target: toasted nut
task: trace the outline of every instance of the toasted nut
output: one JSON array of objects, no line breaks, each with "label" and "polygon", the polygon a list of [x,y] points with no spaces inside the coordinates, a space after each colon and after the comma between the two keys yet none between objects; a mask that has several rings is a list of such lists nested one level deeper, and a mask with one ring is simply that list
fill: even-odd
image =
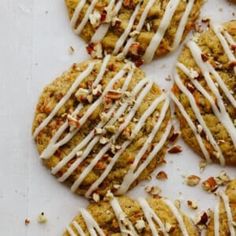
[{"label": "toasted nut", "polygon": [[95,202],[99,202],[100,200],[100,195],[96,193],[93,193],[92,197]]},{"label": "toasted nut", "polygon": [[161,193],[161,189],[159,187],[151,186],[146,186],[145,189],[146,192],[153,196],[156,196],[160,194]]},{"label": "toasted nut", "polygon": [[164,180],[168,179],[168,175],[165,173],[167,172],[161,171],[156,175],[156,179],[160,180]]},{"label": "toasted nut", "polygon": [[175,154],[182,152],[182,147],[178,145],[176,145],[172,147],[168,150],[168,153]]},{"label": "toasted nut", "polygon": [[179,209],[181,208],[181,201],[179,200],[175,200],[174,203],[175,207]]},{"label": "toasted nut", "polygon": [[145,221],[142,219],[139,220],[138,219],[135,225],[135,228],[139,231],[137,232],[142,232],[143,228],[144,230],[146,226],[145,223]]},{"label": "toasted nut", "polygon": [[106,97],[112,100],[119,100],[121,98],[122,94],[121,92],[115,90],[112,90],[108,91],[108,92],[105,97]]},{"label": "toasted nut", "polygon": [[30,222],[29,218],[26,218],[24,222],[26,226],[30,224]]},{"label": "toasted nut", "polygon": [[80,128],[80,124],[78,120],[71,115],[67,115],[68,123],[70,127],[79,128]]},{"label": "toasted nut", "polygon": [[200,212],[202,213],[198,214],[194,221],[195,225],[205,225],[205,226],[207,225],[209,221],[209,217],[207,213],[208,212]]},{"label": "toasted nut", "polygon": [[222,186],[224,186],[229,183],[231,179],[230,178],[225,171],[221,171],[219,175],[220,176],[215,177],[215,179],[217,183],[217,185]]},{"label": "toasted nut", "polygon": [[204,190],[208,192],[215,192],[217,190],[218,186],[216,181],[214,177],[211,177],[206,180],[202,182],[202,186],[203,190]]},{"label": "toasted nut", "polygon": [[178,138],[180,134],[179,132],[174,132],[171,136],[169,140],[170,142],[174,143]]},{"label": "toasted nut", "polygon": [[198,206],[196,202],[191,200],[189,200],[188,199],[187,204],[189,208],[194,210],[198,209]]},{"label": "toasted nut", "polygon": [[186,180],[186,184],[189,186],[193,186],[191,187],[196,186],[199,184],[199,183],[201,179],[199,179],[201,178],[195,175],[189,175],[191,176],[187,176],[185,182]]}]

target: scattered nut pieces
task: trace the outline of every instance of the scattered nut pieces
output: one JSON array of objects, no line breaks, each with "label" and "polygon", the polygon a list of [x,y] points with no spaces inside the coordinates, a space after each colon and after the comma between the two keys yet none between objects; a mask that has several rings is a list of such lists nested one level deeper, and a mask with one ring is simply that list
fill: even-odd
[{"label": "scattered nut pieces", "polygon": [[69,126],[73,128],[80,128],[80,125],[79,120],[78,120],[71,115],[68,114],[67,117]]},{"label": "scattered nut pieces", "polygon": [[161,171],[157,173],[156,178],[156,179],[160,180],[164,180],[168,179],[168,175],[165,173],[167,172]]},{"label": "scattered nut pieces", "polygon": [[138,219],[135,225],[135,228],[139,231],[137,232],[142,232],[143,228],[144,230],[146,226],[145,223],[145,221],[142,219],[139,220]]},{"label": "scattered nut pieces", "polygon": [[173,143],[176,142],[180,135],[180,133],[178,132],[174,132],[171,136],[169,140],[169,141]]},{"label": "scattered nut pieces", "polygon": [[120,91],[112,90],[108,91],[108,92],[105,97],[106,97],[112,100],[119,100],[121,98],[122,94]]},{"label": "scattered nut pieces", "polygon": [[38,215],[37,219],[38,223],[43,224],[47,223],[48,220],[44,213],[45,212],[40,212],[42,213]]},{"label": "scattered nut pieces", "polygon": [[203,172],[205,169],[208,163],[204,160],[201,160],[199,163],[200,172]]},{"label": "scattered nut pieces", "polygon": [[99,135],[104,133],[104,130],[101,128],[95,128],[95,134],[98,134]]},{"label": "scattered nut pieces", "polygon": [[189,186],[193,187],[198,185],[201,179],[199,176],[193,175],[189,175],[191,176],[187,176],[185,179],[186,184]]},{"label": "scattered nut pieces", "polygon": [[24,222],[26,226],[30,224],[30,219],[28,218],[26,218]]},{"label": "scattered nut pieces", "polygon": [[100,195],[96,193],[93,193],[92,197],[95,202],[99,202],[100,200]]},{"label": "scattered nut pieces", "polygon": [[181,201],[180,200],[176,200],[175,199],[174,204],[177,209],[180,209],[181,207]]},{"label": "scattered nut pieces", "polygon": [[108,143],[109,141],[109,139],[105,137],[101,137],[99,141],[101,145],[102,143],[103,145]]},{"label": "scattered nut pieces", "polygon": [[180,145],[176,145],[172,147],[168,150],[168,153],[172,154],[176,154],[182,152],[182,147]]},{"label": "scattered nut pieces", "polygon": [[198,209],[198,206],[196,202],[191,200],[187,200],[187,204],[189,208],[194,210]]},{"label": "scattered nut pieces", "polygon": [[209,177],[208,179],[202,182],[202,186],[203,190],[207,191],[208,192],[214,192],[218,189],[218,185],[214,177]]},{"label": "scattered nut pieces", "polygon": [[166,232],[169,233],[173,231],[174,227],[174,225],[173,227],[170,223],[166,222],[165,225]]},{"label": "scattered nut pieces", "polygon": [[218,185],[219,186],[223,186],[227,185],[230,181],[231,180],[227,173],[225,171],[221,171],[219,175],[216,177],[215,178],[216,182]]},{"label": "scattered nut pieces", "polygon": [[204,211],[204,212],[199,213],[194,220],[194,223],[196,226],[200,226],[204,227],[208,225],[210,217],[209,217],[208,213]]},{"label": "scattered nut pieces", "polygon": [[155,186],[146,186],[145,189],[145,191],[149,194],[153,196],[157,196],[160,195],[161,191],[161,189],[159,187]]}]

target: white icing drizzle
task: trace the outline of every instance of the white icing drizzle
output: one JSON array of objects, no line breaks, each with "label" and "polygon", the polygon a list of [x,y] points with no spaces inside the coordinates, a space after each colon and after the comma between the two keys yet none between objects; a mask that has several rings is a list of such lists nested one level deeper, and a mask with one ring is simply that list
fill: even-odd
[{"label": "white icing drizzle", "polygon": [[100,236],[106,236],[102,229],[100,228],[98,224],[89,212],[85,209],[81,209],[81,211],[80,211],[83,218],[85,222],[89,232],[91,236],[95,236],[99,235]]},{"label": "white icing drizzle", "polygon": [[[72,151],[69,155],[62,160],[60,165],[56,166],[56,168],[52,170],[54,175],[57,172],[76,155],[76,153],[89,143],[87,147],[83,152],[82,156],[81,156],[74,162],[63,176],[59,178],[59,181],[62,182],[66,180],[82,162],[89,154],[93,148],[99,141],[100,137],[96,136],[92,141],[92,138],[93,138],[95,134],[94,130],[92,130],[88,136],[77,145]],[[125,102],[119,109],[115,114],[113,118],[106,124],[111,125],[113,125],[118,118],[122,115],[124,111],[128,106],[128,102]],[[131,96],[136,96],[143,87],[148,81],[149,80],[145,79],[141,81],[136,86],[132,92]],[[108,119],[110,119],[115,110],[116,106],[113,106],[107,114],[108,114]],[[103,127],[106,123],[105,123],[101,121],[98,125],[97,128],[99,128]],[[128,89],[126,83],[124,88],[124,89]],[[129,81],[128,78],[127,81]]]},{"label": "white icing drizzle", "polygon": [[[121,233],[122,236],[127,236],[127,234],[133,236],[138,236],[138,235],[134,227],[130,221],[127,217],[127,216],[122,209],[120,205],[118,200],[115,198],[113,198],[110,202],[110,203],[118,221],[120,227]],[[124,222],[125,219],[125,224]]]},{"label": "white icing drizzle", "polygon": [[66,229],[70,236],[77,236],[73,230],[69,225],[67,228],[66,226]]},{"label": "white icing drizzle", "polygon": [[[142,102],[145,96],[147,95],[151,88],[153,84],[154,83],[150,81],[147,85],[139,95],[134,106],[132,108],[129,113],[125,118],[125,119],[124,123],[122,123],[118,130],[116,134],[111,137],[111,140],[114,142],[119,136],[122,132],[128,125],[134,116]],[[101,150],[94,158],[90,163],[83,171],[79,177],[73,184],[71,188],[71,189],[74,193],[85,178],[93,168],[96,164],[111,147],[112,145],[112,143],[110,142],[104,146]]]},{"label": "white icing drizzle", "polygon": [[156,50],[159,46],[171,21],[172,18],[177,8],[180,1],[178,0],[170,0],[166,8],[166,10],[157,31],[151,41],[145,52],[144,56],[143,57],[145,63],[150,63],[152,60],[156,51]]},{"label": "white icing drizzle", "polygon": [[236,43],[233,38],[227,31],[223,31],[223,33],[228,42],[231,46],[235,45]]},{"label": "white icing drizzle", "polygon": [[189,16],[193,7],[194,1],[196,0],[189,0],[187,5],[186,8],[186,9],[182,17],[180,22],[176,33],[175,36],[174,42],[172,47],[174,48],[172,49],[176,49],[180,43],[186,26]]},{"label": "white icing drizzle", "polygon": [[[154,4],[156,0],[152,0],[148,1],[142,14],[138,24],[135,31],[136,31],[140,33],[144,25],[146,19],[150,10]],[[123,55],[126,56],[128,52],[130,47],[133,43],[134,42],[136,37],[131,37],[127,42],[122,52]]]},{"label": "white icing drizzle", "polygon": [[219,213],[220,201],[218,201],[214,210],[214,236],[220,236],[220,224]]},{"label": "white icing drizzle", "polygon": [[[164,236],[168,236],[168,233],[166,231],[165,226],[161,220],[150,206],[146,200],[147,199],[141,198],[139,198],[138,201],[141,207],[147,221],[152,232],[152,235],[159,236],[158,231],[162,232]],[[155,224],[156,222],[159,225],[160,229],[158,230],[157,229]],[[154,219],[155,223],[153,222]]]},{"label": "white icing drizzle", "polygon": [[84,16],[82,20],[78,26],[75,30],[76,35],[77,34],[80,34],[82,30],[83,30],[89,19],[89,16],[92,12],[93,11],[96,4],[98,0],[93,0],[90,4],[87,10],[85,15]]},{"label": "white icing drizzle", "polygon": [[[125,176],[121,185],[117,192],[119,195],[124,193],[128,190],[130,186],[138,177],[142,172],[148,165],[156,155],[163,146],[165,143],[170,133],[172,126],[171,122],[168,122],[167,126],[165,129],[165,131],[160,140],[156,145],[152,151],[147,157],[145,161],[138,167],[137,167],[142,157],[148,148],[149,144],[151,143],[160,127],[163,117],[164,116],[160,117],[158,121],[154,127],[146,142],[145,143],[142,148],[136,156],[134,162],[131,166],[128,172]],[[166,103],[164,106],[166,105],[167,107]]]},{"label": "white icing drizzle", "polygon": [[180,63],[177,63],[177,67],[183,71],[191,80],[191,81],[194,85],[210,103],[213,111],[216,116],[219,120],[224,126],[228,132],[233,141],[235,139],[236,141],[236,137],[234,125],[227,112],[228,111],[226,111],[222,113],[217,107],[214,100],[210,95],[204,88],[194,77],[188,69],[187,67]]},{"label": "white icing drizzle", "polygon": [[176,219],[182,232],[183,236],[189,236],[188,232],[186,228],[186,226],[184,222],[183,218],[181,214],[175,206],[170,200],[166,199],[162,199],[162,200],[169,208],[172,212]]},{"label": "white icing drizzle", "polygon": [[86,2],[86,0],[80,0],[75,10],[71,19],[71,25],[74,30],[77,21],[82,9],[83,9],[84,6]]},{"label": "white icing drizzle", "polygon": [[231,210],[228,196],[223,192],[221,191],[220,190],[219,195],[222,199],[224,204],[225,210],[227,214],[228,225],[230,233],[231,236],[235,236],[236,234],[233,224],[233,218]]},{"label": "white icing drizzle", "polygon": [[204,62],[201,56],[202,55],[202,51],[194,41],[190,41],[187,45],[191,51],[192,55],[196,62],[198,66],[201,70],[204,77],[209,87],[215,96],[217,100],[217,103],[220,109],[222,114],[229,124],[228,123],[228,127],[231,127],[232,131],[235,131],[229,133],[233,142],[235,147],[236,147],[236,130],[232,121],[229,116],[227,112],[222,98],[215,84],[211,78],[210,72],[213,75],[229,100],[233,102],[232,105],[236,107],[236,102],[232,95],[217,72],[215,70],[208,62]]},{"label": "white icing drizzle", "polygon": [[115,155],[100,177],[92,184],[86,193],[85,197],[89,197],[92,193],[102,182],[107,176],[110,172],[118,159],[125,150],[132,142],[132,141],[144,125],[148,117],[155,111],[157,107],[166,97],[166,96],[167,95],[163,94],[155,100],[144,113],[132,131],[130,140],[127,141],[122,144],[121,148]]},{"label": "white icing drizzle", "polygon": [[[222,26],[214,24],[211,20],[211,27],[218,38],[228,58],[230,62],[232,62],[236,61],[236,59],[227,42],[227,40],[221,32],[223,30],[222,27]],[[236,68],[234,65],[234,72],[236,75]]]},{"label": "white icing drizzle", "polygon": [[[101,24],[94,34],[91,40],[92,43],[97,43],[99,42],[104,38],[108,31],[110,26],[110,23],[104,23],[106,24]],[[114,15],[117,15],[121,8],[123,3],[123,0],[119,0],[115,6],[114,11]],[[108,12],[114,10],[112,9],[115,1],[116,0],[111,0],[107,8],[107,15],[108,13]]]},{"label": "white icing drizzle", "polygon": [[203,140],[199,134],[195,125],[186,111],[183,106],[179,101],[176,96],[172,93],[171,92],[171,97],[174,102],[183,116],[187,122],[189,126],[192,130],[195,136],[203,154],[209,164],[211,162],[209,153],[208,152],[203,142]]},{"label": "white icing drizzle", "polygon": [[187,96],[190,103],[192,109],[198,121],[202,127],[202,128],[206,134],[209,140],[209,141],[213,147],[217,152],[219,155],[219,159],[222,165],[226,164],[225,163],[225,160],[221,150],[219,146],[215,140],[211,132],[207,126],[196,103],[194,98],[191,92],[185,87],[176,71],[174,75],[176,85],[177,85],[180,90]]},{"label": "white icing drizzle", "polygon": [[[100,97],[94,102],[80,119],[79,121],[80,127],[82,127],[87,120],[90,115],[95,111],[98,106],[102,103],[103,99],[103,98],[109,90],[113,87],[114,83],[124,76],[126,72],[125,69],[129,66],[127,65],[123,67],[123,69],[118,72],[111,80],[108,84],[107,86]],[[47,159],[51,157],[58,148],[70,141],[79,130],[80,128],[75,128],[74,130],[70,132],[62,139],[57,143],[50,143],[45,151],[42,153],[41,158]]]},{"label": "white icing drizzle", "polygon": [[[74,149],[55,166],[52,170],[52,174],[55,174],[75,156],[77,152],[84,148],[92,139],[95,135],[95,130],[92,130]],[[99,141],[99,137],[96,137],[92,142],[88,148],[83,152],[83,154],[76,163],[81,163],[84,158],[89,154],[90,147],[93,148],[92,144],[93,145],[94,145]],[[126,91],[129,83],[132,78],[133,72],[131,71],[128,76],[125,82],[121,91],[122,92]],[[136,91],[138,93],[141,88],[147,83],[147,78],[145,81],[145,79],[141,81],[139,85],[137,85],[137,89],[134,89],[133,94],[136,95]],[[113,105],[107,113],[108,118],[109,120],[117,107],[116,105]],[[106,123],[107,122],[101,121],[97,126],[96,128],[102,128]],[[63,180],[67,175],[67,173],[61,180]],[[73,167],[70,168],[74,168],[74,165],[78,165],[74,163]]]},{"label": "white icing drizzle", "polygon": [[[82,229],[80,225],[75,221],[73,221],[72,224],[72,226],[76,229],[80,236],[86,236],[84,231]],[[69,227],[68,225],[67,230],[70,236],[77,236],[70,225]]]},{"label": "white icing drizzle", "polygon": [[49,115],[35,130],[33,136],[34,138],[40,133],[43,128],[47,126],[49,122],[50,122],[60,109],[68,100],[78,87],[81,82],[91,73],[94,67],[95,63],[93,62],[89,64],[85,71],[84,71],[79,75],[70,88],[62,99],[57,104]]},{"label": "white icing drizzle", "polygon": [[135,9],[131,17],[125,30],[116,43],[113,53],[113,54],[117,54],[124,43],[128,36],[131,31],[134,24],[135,20],[140,8],[140,2],[135,8]]}]

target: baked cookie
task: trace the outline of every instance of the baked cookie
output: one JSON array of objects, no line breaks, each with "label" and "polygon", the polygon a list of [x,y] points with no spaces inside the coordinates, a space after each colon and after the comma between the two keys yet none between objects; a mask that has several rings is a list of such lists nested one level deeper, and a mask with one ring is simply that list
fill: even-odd
[{"label": "baked cookie", "polygon": [[119,56],[131,59],[138,64],[147,63],[151,62],[155,56],[161,56],[176,49],[182,40],[193,27],[195,22],[199,15],[203,0],[138,0],[73,0],[65,0],[68,10],[72,27],[77,35],[80,35],[88,44],[88,52],[93,56],[102,57],[102,53],[103,49],[109,53],[115,55],[119,54]]},{"label": "baked cookie", "polygon": [[182,136],[188,145],[202,157],[209,161],[217,162],[223,164],[236,165],[236,66],[235,50],[236,46],[236,21],[232,21],[222,25],[218,25],[212,22],[209,23],[209,28],[204,32],[200,34],[196,34],[194,38],[187,43],[178,59],[176,70],[174,74],[175,83],[172,92],[172,98],[177,107],[176,112],[179,119]]},{"label": "baked cookie", "polygon": [[221,191],[218,193],[218,201],[215,210],[211,214],[209,223],[207,228],[206,235],[209,236],[235,236],[236,234],[236,180],[232,180],[228,185],[226,189],[225,193]]},{"label": "baked cookie", "polygon": [[36,110],[33,125],[33,135],[39,152],[44,164],[50,169],[52,174],[56,176],[60,182],[66,182],[70,185],[73,192],[89,197],[94,194],[105,195],[109,189],[118,194],[122,194],[142,180],[147,179],[156,166],[162,163],[167,147],[168,140],[172,130],[170,118],[169,98],[151,80],[147,79],[142,71],[134,66],[132,62],[122,61],[108,55],[102,60],[92,60],[79,64],[74,64],[71,69],[45,88],[39,100]]},{"label": "baked cookie", "polygon": [[155,235],[191,236],[198,235],[198,232],[191,220],[177,208],[175,206],[170,200],[165,199],[151,198],[147,200],[143,198],[140,198],[136,201],[124,196],[119,198],[114,198],[109,202],[105,202],[93,203],[88,206],[88,209],[81,209],[79,215],[75,217],[71,224],[68,226],[64,236],[74,236],[78,235],[82,236],[87,235],[99,235],[103,236],[107,235],[111,236],[126,235],[138,236],[136,235],[148,236]]}]

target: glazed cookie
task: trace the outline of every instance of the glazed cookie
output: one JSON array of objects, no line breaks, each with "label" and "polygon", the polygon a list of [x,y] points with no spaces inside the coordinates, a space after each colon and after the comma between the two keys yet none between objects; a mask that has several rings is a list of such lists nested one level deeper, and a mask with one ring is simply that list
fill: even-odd
[{"label": "glazed cookie", "polygon": [[175,206],[171,201],[163,198],[160,199],[156,198],[151,198],[147,200],[143,198],[140,198],[136,201],[124,196],[119,198],[114,198],[109,202],[102,202],[90,204],[87,209],[81,209],[79,215],[75,217],[71,224],[68,226],[64,236],[74,236],[78,235],[82,236],[87,235],[98,235],[103,236],[107,235],[111,236],[126,235],[130,235],[135,236],[139,235],[146,236],[166,235],[181,236],[197,236],[198,232],[190,219],[178,209]]},{"label": "glazed cookie", "polygon": [[33,125],[33,135],[39,152],[44,164],[50,169],[52,174],[56,176],[60,182],[65,182],[69,184],[73,192],[89,197],[94,194],[105,195],[109,189],[118,194],[122,194],[142,180],[147,179],[156,166],[162,163],[167,147],[168,140],[172,130],[170,118],[169,98],[150,80],[145,77],[144,73],[130,62],[124,62],[108,55],[102,60],[92,60],[79,64],[74,64],[72,68],[45,88],[39,100],[36,110]]},{"label": "glazed cookie", "polygon": [[151,62],[155,56],[161,56],[171,51],[175,50],[186,35],[194,26],[194,24],[199,15],[203,0],[138,0],[113,0],[109,1],[105,0],[65,0],[71,21],[71,25],[77,35],[80,35],[88,44],[88,52],[94,56],[101,57],[103,49],[109,53],[131,59],[138,64],[147,63]]},{"label": "glazed cookie", "polygon": [[229,236],[227,235],[235,236],[236,234],[236,180],[232,180],[228,185],[226,189],[225,193],[221,191],[218,193],[218,201],[214,211],[210,216],[210,220],[206,233],[207,236]]},{"label": "glazed cookie", "polygon": [[236,21],[232,21],[222,25],[218,25],[210,22],[210,27],[205,32],[198,34],[191,40],[186,45],[178,59],[176,70],[174,74],[175,83],[172,92],[172,98],[177,107],[176,112],[180,122],[180,126],[183,138],[190,147],[209,162],[211,161],[229,165],[236,165],[236,66],[235,50],[236,42]]}]

